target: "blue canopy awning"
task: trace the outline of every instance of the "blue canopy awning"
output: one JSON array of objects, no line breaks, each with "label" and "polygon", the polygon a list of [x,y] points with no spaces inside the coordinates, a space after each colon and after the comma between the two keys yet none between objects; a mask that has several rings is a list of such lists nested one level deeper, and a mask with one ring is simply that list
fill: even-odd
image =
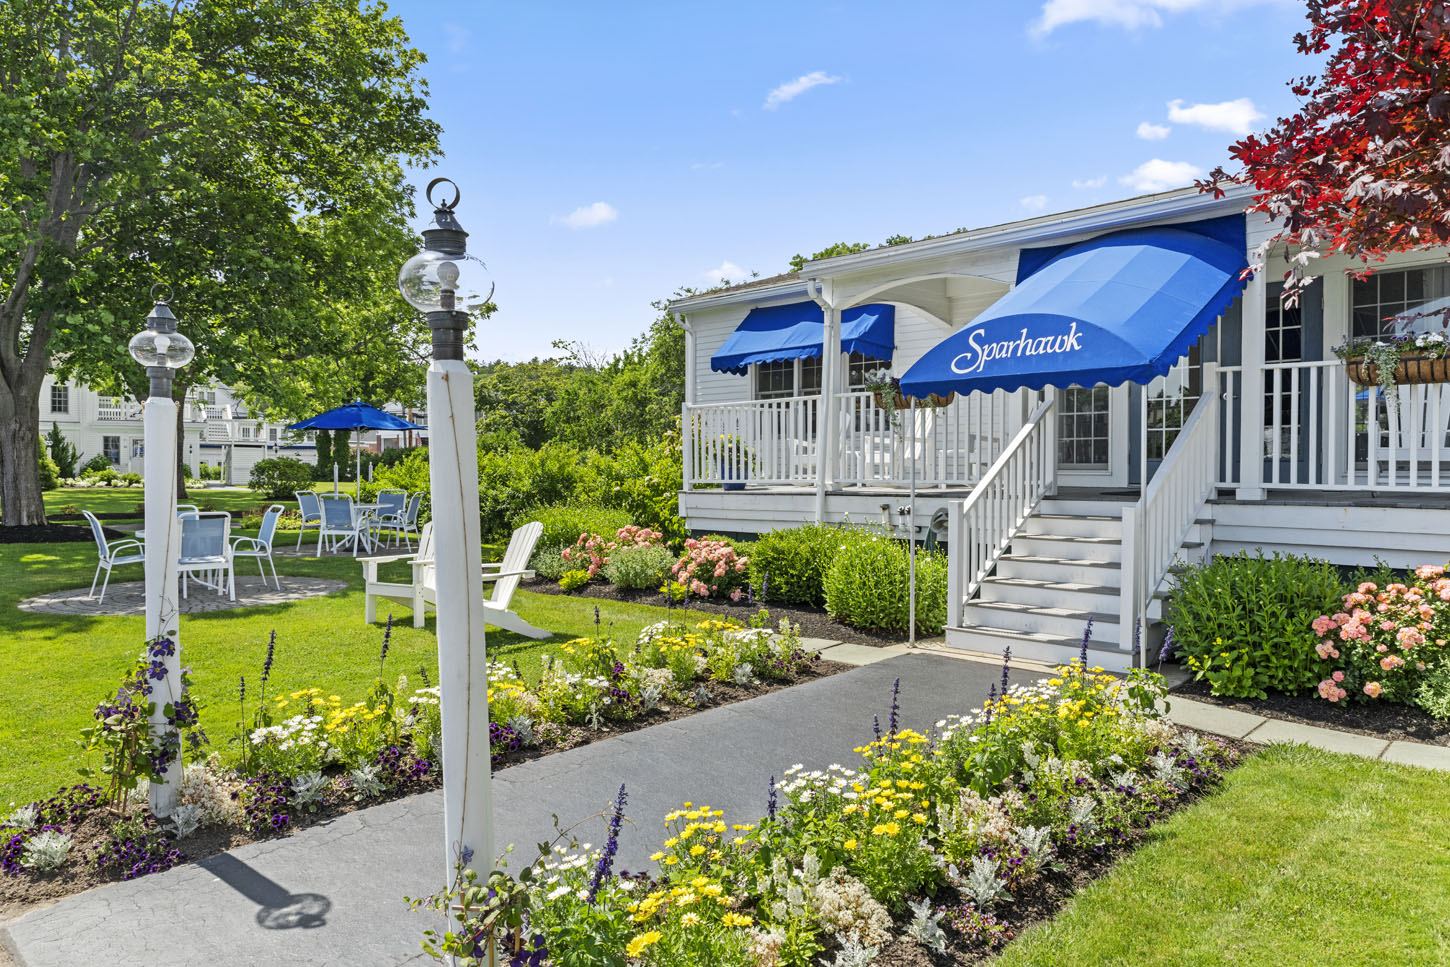
[{"label": "blue canopy awning", "polygon": [[952,334],[918,360],[901,379],[901,392],[919,398],[934,394],[1054,386],[1141,383],[1168,372],[1239,294],[1246,266],[1243,215],[1191,225],[1124,230],[1056,250],[1022,252],[1019,284],[964,328]]},{"label": "blue canopy awning", "polygon": [[[823,310],[816,302],[754,308],[711,358],[711,370],[735,374],[745,374],[751,364],[820,357],[823,351]],[[865,356],[890,361],[894,350],[894,307],[886,304],[871,304],[842,310],[841,347],[843,353],[858,352]]]}]

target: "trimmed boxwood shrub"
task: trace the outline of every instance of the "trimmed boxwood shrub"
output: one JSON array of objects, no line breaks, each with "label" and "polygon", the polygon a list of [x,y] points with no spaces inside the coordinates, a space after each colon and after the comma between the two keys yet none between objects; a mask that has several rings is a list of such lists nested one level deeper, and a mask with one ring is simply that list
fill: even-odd
[{"label": "trimmed boxwood shrub", "polygon": [[287,457],[277,457],[258,461],[250,470],[249,487],[270,499],[292,499],[296,491],[310,489],[313,484],[313,466],[298,459]]},{"label": "trimmed boxwood shrub", "polygon": [[566,570],[570,569],[573,565],[563,559],[562,554],[563,547],[559,545],[547,545],[539,544],[536,548],[529,562],[529,569],[533,570],[539,578],[557,581]]},{"label": "trimmed boxwood shrub", "polygon": [[[873,631],[906,633],[910,620],[908,551],[905,544],[886,536],[859,535],[844,541],[825,580],[826,611],[833,617],[852,627]],[[918,550],[916,561],[917,611],[917,633],[932,635],[940,633],[946,623],[947,565],[945,555]]]},{"label": "trimmed boxwood shrub", "polygon": [[763,601],[792,605],[824,606],[825,602],[825,580],[842,545],[860,532],[825,524],[808,524],[801,526],[776,530],[763,534],[755,541],[750,554],[750,582],[754,595]]},{"label": "trimmed boxwood shrub", "polygon": [[1209,681],[1213,695],[1265,698],[1268,690],[1298,694],[1318,684],[1329,666],[1315,652],[1314,618],[1342,610],[1342,582],[1336,566],[1321,560],[1276,554],[1271,558],[1242,552],[1187,569],[1179,577],[1169,603],[1169,620],[1177,650],[1198,679]]}]

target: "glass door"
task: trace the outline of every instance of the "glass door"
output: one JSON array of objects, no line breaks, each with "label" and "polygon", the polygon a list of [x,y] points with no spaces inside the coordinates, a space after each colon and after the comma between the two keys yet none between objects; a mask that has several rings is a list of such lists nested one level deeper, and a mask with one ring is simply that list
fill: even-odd
[{"label": "glass door", "polygon": [[1129,449],[1123,444],[1128,435],[1126,386],[1111,387],[1106,384],[1098,384],[1092,387],[1068,387],[1055,390],[1057,421],[1057,452],[1059,481],[1062,485],[1097,488],[1124,485],[1127,479],[1126,457]]}]

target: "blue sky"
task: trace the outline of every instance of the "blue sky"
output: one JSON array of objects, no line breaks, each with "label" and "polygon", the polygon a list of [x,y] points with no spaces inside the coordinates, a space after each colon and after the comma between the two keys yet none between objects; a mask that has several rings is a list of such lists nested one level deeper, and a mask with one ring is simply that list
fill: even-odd
[{"label": "blue sky", "polygon": [[1089,205],[1182,184],[1222,162],[1239,132],[1264,126],[1296,106],[1284,82],[1314,66],[1291,43],[1305,18],[1293,0],[974,0],[951,3],[739,3],[723,8],[701,4],[415,2],[392,4],[428,61],[432,114],[443,127],[444,159],[414,180],[445,174],[463,186],[460,218],[497,284],[498,312],[478,334],[481,357],[517,360],[550,355],[553,339],[579,340],[600,352],[620,350],[654,318],[649,303],[682,286],[784,271],[790,256],[843,240],[878,244],[895,232],[916,237]]}]

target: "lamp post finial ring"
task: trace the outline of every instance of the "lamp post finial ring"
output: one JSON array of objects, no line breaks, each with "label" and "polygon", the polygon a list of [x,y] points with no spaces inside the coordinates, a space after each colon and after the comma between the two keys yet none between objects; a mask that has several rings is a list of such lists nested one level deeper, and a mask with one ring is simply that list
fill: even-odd
[{"label": "lamp post finial ring", "polygon": [[[461,192],[456,183],[445,177],[438,177],[429,182],[425,190],[425,195],[430,203],[439,209],[451,212],[459,202],[461,197]],[[446,184],[452,187],[454,193],[451,201],[446,202],[434,200],[432,196],[435,188],[442,184]]]},{"label": "lamp post finial ring", "polygon": [[[173,296],[173,292],[170,286],[164,282],[155,282],[150,290],[150,294],[154,302],[164,303],[168,303]],[[158,291],[165,294],[158,296]]]}]

